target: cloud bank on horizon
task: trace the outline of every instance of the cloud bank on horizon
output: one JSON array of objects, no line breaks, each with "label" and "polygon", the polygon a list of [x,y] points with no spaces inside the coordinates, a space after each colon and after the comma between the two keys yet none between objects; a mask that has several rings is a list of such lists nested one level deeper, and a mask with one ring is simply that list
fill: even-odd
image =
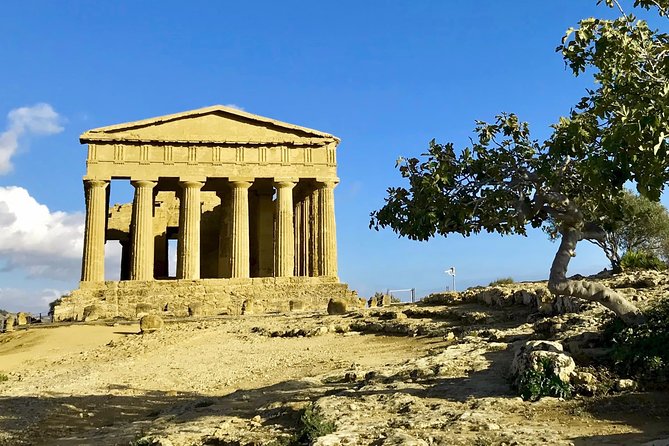
[{"label": "cloud bank on horizon", "polygon": [[[35,199],[26,188],[16,185],[0,186],[0,273],[10,273],[27,278],[39,286],[38,278],[46,278],[59,281],[75,283],[79,278],[82,258],[85,215],[81,212],[53,211]],[[28,136],[35,135],[47,136],[62,132],[64,119],[49,104],[41,103],[36,105],[17,108],[8,113],[6,130],[0,134],[0,175],[9,173],[13,167],[12,159],[15,154],[26,148],[22,145]],[[0,288],[0,308],[20,309],[30,311],[44,311],[47,304],[60,296],[62,292],[53,288],[25,289],[13,286]],[[106,250],[107,269],[111,275],[119,269],[120,247],[111,243]]]}]

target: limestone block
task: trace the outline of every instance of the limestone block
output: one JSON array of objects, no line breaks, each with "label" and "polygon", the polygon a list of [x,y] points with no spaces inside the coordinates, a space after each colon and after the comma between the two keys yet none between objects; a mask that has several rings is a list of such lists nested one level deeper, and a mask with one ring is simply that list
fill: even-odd
[{"label": "limestone block", "polygon": [[386,294],[384,294],[380,303],[379,302],[379,306],[381,306],[386,307],[391,305],[391,296]]},{"label": "limestone block", "polygon": [[377,297],[374,296],[369,299],[369,306],[370,308],[374,308],[378,306],[378,301]]},{"label": "limestone block", "polygon": [[94,321],[99,319],[104,318],[104,312],[101,306],[95,305],[89,305],[84,308],[83,313],[83,320],[87,322]]},{"label": "limestone block", "polygon": [[11,315],[7,315],[7,317],[5,320],[5,326],[4,331],[7,332],[11,332],[15,331],[15,316],[10,314]]},{"label": "limestone block", "polygon": [[26,325],[28,324],[30,320],[30,316],[26,313],[22,312],[18,312],[16,316],[16,325],[21,326]]},{"label": "limestone block", "polygon": [[243,302],[241,310],[241,314],[243,315],[248,314],[254,314],[255,310],[255,303],[252,299],[248,299]]},{"label": "limestone block", "polygon": [[290,311],[301,311],[303,310],[305,306],[303,301],[301,300],[290,300],[289,305]]},{"label": "limestone block", "polygon": [[159,330],[163,328],[164,324],[163,320],[160,316],[156,315],[149,314],[144,316],[140,319],[140,331],[142,334],[147,333],[151,333]]},{"label": "limestone block", "polygon": [[339,298],[333,298],[328,301],[327,310],[328,314],[333,315],[346,314],[348,310],[346,300]]},{"label": "limestone block", "polygon": [[153,305],[146,303],[138,303],[135,307],[135,317],[140,319],[144,316],[148,315],[155,312],[155,308]]},{"label": "limestone block", "polygon": [[204,307],[203,307],[202,303],[198,302],[194,302],[188,305],[188,315],[191,317],[200,317],[205,315]]}]

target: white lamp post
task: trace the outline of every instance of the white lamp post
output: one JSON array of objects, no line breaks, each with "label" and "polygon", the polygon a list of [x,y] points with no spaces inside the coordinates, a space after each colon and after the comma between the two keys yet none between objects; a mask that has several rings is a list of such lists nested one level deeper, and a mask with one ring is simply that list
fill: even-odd
[{"label": "white lamp post", "polygon": [[455,280],[456,272],[455,267],[450,267],[449,269],[444,272],[451,276],[452,276],[452,291],[456,292],[455,285]]}]

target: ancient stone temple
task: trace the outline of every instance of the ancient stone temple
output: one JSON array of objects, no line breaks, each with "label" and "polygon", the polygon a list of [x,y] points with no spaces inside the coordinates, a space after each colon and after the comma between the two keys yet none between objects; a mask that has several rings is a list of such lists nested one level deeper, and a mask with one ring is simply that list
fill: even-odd
[{"label": "ancient stone temple", "polygon": [[[90,130],[79,137],[82,144],[89,144],[85,182],[86,222],[80,287],[53,305],[54,320],[82,319],[93,312],[104,317],[135,317],[138,312],[154,311],[175,315],[286,311],[293,309],[324,308],[331,297],[355,298],[338,279],[334,199],[334,189],[338,181],[336,169],[336,150],[339,140],[332,135],[266,118],[223,106],[214,106],[186,112]],[[119,281],[105,281],[105,242],[118,239],[123,247]],[[109,206],[111,180],[128,180],[134,188],[133,203]],[[172,238],[177,240],[176,277],[169,277],[169,242]]]}]

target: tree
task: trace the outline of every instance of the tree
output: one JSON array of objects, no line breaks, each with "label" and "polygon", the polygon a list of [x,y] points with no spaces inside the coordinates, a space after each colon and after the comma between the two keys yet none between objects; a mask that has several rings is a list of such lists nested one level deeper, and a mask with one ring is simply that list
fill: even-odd
[{"label": "tree", "polygon": [[[645,252],[659,258],[668,259],[669,237],[669,212],[661,203],[650,200],[629,190],[625,189],[619,197],[615,207],[618,212],[609,215],[587,216],[585,220],[598,221],[605,233],[603,237],[586,240],[601,248],[610,262],[614,272],[621,272],[621,257],[627,252]],[[559,235],[556,223],[550,220],[545,228],[551,239],[557,239]]]},{"label": "tree", "polygon": [[[478,121],[475,130],[477,138],[457,154],[452,143],[439,144],[432,140],[423,158],[400,158],[397,163],[401,176],[409,180],[409,187],[388,188],[384,206],[371,214],[370,228],[389,227],[401,236],[419,240],[456,233],[466,236],[483,231],[525,235],[527,226],[541,227],[553,220],[560,243],[549,274],[549,288],[553,294],[577,297],[598,302],[612,310],[628,324],[638,324],[644,320],[643,313],[620,294],[600,284],[567,279],[567,268],[579,240],[602,240],[607,235],[601,220],[590,216],[621,215],[620,200],[625,182],[634,181],[640,193],[656,201],[669,179],[669,35],[649,29],[647,23],[624,13],[617,20],[583,19],[575,30],[570,28],[557,49],[576,77],[592,69],[595,84],[567,116],[560,118],[548,140],[540,142],[531,138],[529,126],[513,114],[499,114],[493,123]],[[657,11],[663,17],[668,16],[669,0],[635,0],[634,6]],[[605,0],[608,7],[620,6],[616,0]]]}]

